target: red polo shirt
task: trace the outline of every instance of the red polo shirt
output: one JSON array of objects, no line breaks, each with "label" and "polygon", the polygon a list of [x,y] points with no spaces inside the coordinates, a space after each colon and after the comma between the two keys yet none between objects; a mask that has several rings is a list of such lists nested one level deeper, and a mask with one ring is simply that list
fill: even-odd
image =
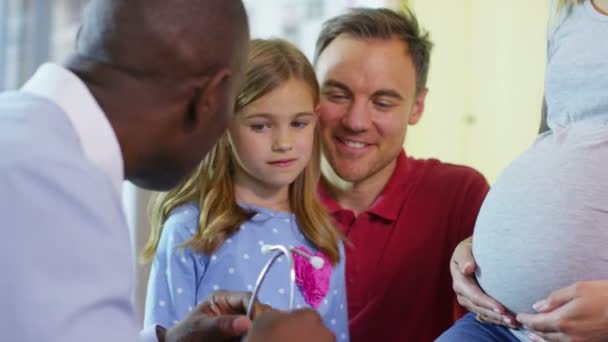
[{"label": "red polo shirt", "polygon": [[373,205],[356,217],[352,211],[341,208],[321,183],[319,190],[321,199],[348,239],[346,250],[346,278],[351,341],[404,341],[421,342],[432,341],[454,323],[454,306],[456,302],[452,287],[449,265],[451,254],[458,243],[472,234],[475,221],[482,202],[489,188],[487,181],[480,173],[468,167],[443,163],[437,160],[420,160],[407,157],[403,151],[398,158],[396,167],[389,181]]}]

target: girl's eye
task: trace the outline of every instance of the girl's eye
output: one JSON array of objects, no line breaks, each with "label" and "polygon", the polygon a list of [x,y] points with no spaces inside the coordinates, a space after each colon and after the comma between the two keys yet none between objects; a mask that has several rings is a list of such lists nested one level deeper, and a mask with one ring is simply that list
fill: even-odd
[{"label": "girl's eye", "polygon": [[308,122],[302,121],[295,121],[290,125],[295,128],[303,128],[307,126],[308,124]]},{"label": "girl's eye", "polygon": [[269,127],[269,125],[265,123],[253,123],[255,124],[251,124],[250,127],[253,131],[260,132],[264,131],[264,129]]}]

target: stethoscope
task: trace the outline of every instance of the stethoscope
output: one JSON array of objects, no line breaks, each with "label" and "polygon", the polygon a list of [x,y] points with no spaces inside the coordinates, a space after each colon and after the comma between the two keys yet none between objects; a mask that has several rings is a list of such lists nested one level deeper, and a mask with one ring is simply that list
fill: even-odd
[{"label": "stethoscope", "polygon": [[264,255],[267,255],[274,251],[277,251],[267,262],[258,276],[250,301],[247,308],[247,317],[253,320],[253,308],[256,301],[261,286],[268,272],[276,260],[283,255],[286,257],[289,268],[290,285],[289,310],[293,310],[294,305],[295,287],[296,278],[295,269],[293,258],[293,253],[295,253],[306,258],[315,269],[319,269],[323,267],[324,261],[321,257],[315,256],[296,248],[288,248],[283,245],[263,245],[261,250]]}]

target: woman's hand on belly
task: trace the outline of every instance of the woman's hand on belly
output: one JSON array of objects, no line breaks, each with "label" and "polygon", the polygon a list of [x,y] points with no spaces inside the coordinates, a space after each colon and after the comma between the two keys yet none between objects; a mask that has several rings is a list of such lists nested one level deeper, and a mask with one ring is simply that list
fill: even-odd
[{"label": "woman's hand on belly", "polygon": [[478,319],[485,322],[513,327],[516,327],[517,323],[514,317],[506,311],[503,305],[483,292],[476,281],[475,276],[476,264],[472,252],[472,237],[469,238],[459,243],[452,256],[450,263],[450,269],[453,282],[453,288],[457,296],[458,302],[468,310],[478,314]]},{"label": "woman's hand on belly", "polygon": [[573,341],[608,341],[608,280],[580,282],[568,287],[555,291],[546,299],[536,303],[534,307],[540,313],[536,314],[517,314],[517,320],[535,333],[536,336],[529,336],[535,341],[548,341],[552,342]]}]

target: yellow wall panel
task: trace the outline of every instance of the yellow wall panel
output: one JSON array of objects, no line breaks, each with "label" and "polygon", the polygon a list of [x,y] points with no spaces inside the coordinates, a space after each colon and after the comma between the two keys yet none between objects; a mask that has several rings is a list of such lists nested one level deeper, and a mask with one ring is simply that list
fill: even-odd
[{"label": "yellow wall panel", "polygon": [[548,15],[548,2],[523,0],[500,1],[496,0],[410,0],[410,4],[416,13],[422,25],[430,31],[435,47],[432,57],[429,84],[430,91],[424,116],[419,125],[409,130],[406,144],[409,154],[421,157],[437,157],[443,160],[470,165],[484,173],[492,182],[504,167],[532,142],[536,134],[540,118],[546,46],[546,23]]}]

